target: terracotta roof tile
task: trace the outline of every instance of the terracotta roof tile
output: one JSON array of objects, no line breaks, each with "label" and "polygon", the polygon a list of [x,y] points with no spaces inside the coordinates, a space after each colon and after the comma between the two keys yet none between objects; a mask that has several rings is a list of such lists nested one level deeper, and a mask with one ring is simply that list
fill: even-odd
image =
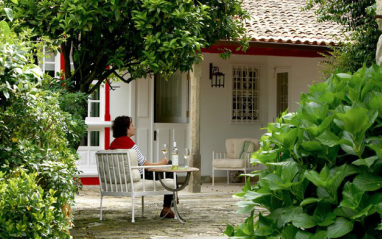
[{"label": "terracotta roof tile", "polygon": [[304,11],[301,8],[305,6],[306,0],[243,0],[243,8],[247,10],[251,15],[251,19],[245,25],[253,41],[272,42],[316,45],[334,45],[338,44],[340,39],[345,40],[342,32],[343,26],[334,23],[326,22],[318,22],[314,13],[314,10]]}]

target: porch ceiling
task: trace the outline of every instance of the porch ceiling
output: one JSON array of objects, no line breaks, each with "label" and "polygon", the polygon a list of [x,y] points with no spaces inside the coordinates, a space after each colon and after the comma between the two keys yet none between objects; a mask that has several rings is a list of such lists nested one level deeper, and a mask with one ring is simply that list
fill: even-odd
[{"label": "porch ceiling", "polygon": [[302,7],[305,6],[306,0],[243,0],[243,8],[247,10],[250,13],[251,19],[246,23],[246,27],[251,37],[253,42],[258,42],[273,43],[323,46],[336,45],[338,44],[340,40],[345,40],[345,35],[341,32],[344,27],[335,23],[327,22],[318,22],[314,12],[314,9],[307,11],[302,10]]}]

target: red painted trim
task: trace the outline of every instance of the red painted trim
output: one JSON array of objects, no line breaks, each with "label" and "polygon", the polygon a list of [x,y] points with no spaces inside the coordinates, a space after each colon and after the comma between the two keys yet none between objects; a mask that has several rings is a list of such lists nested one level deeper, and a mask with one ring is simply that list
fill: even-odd
[{"label": "red painted trim", "polygon": [[99,178],[97,177],[81,177],[80,179],[82,184],[85,185],[99,185]]},{"label": "red painted trim", "polygon": [[107,78],[107,84],[105,84],[105,114],[104,118],[105,116],[105,121],[109,121],[111,120],[110,111],[110,92],[109,81]]},{"label": "red painted trim", "polygon": [[[65,72],[65,63],[63,55],[64,54],[60,54],[60,70],[63,72]],[[61,48],[61,53],[62,51],[62,46]]]},{"label": "red painted trim", "polygon": [[[111,120],[110,111],[110,92],[109,81],[107,78],[107,84],[105,84],[105,121],[109,121]],[[108,127],[106,128],[105,129],[105,139],[104,137],[105,143],[105,150],[107,150],[109,149],[110,141],[110,128]]]},{"label": "red painted trim", "polygon": [[320,52],[312,50],[307,50],[287,49],[265,48],[255,47],[251,47],[245,52],[241,51],[237,51],[235,50],[239,47],[230,45],[218,46],[214,45],[207,49],[202,49],[203,54],[204,53],[222,53],[224,52],[224,48],[231,50],[233,54],[244,55],[258,55],[273,56],[294,57],[320,57],[322,58],[323,56],[319,54]]},{"label": "red painted trim", "polygon": [[105,144],[104,146],[105,150],[108,150],[110,145],[110,128],[108,127],[106,128],[105,129]]}]

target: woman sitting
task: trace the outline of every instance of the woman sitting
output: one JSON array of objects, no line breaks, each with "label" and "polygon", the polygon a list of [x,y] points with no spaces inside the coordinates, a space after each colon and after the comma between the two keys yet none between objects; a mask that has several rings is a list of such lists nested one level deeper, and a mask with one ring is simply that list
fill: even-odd
[{"label": "woman sitting", "polygon": [[[135,128],[132,122],[132,118],[128,116],[118,116],[113,122],[112,128],[114,140],[110,145],[110,149],[134,149],[137,154],[138,165],[143,166],[162,165],[166,165],[170,163],[170,162],[167,158],[163,158],[160,162],[156,163],[151,163],[143,156],[135,142],[130,138],[135,135]],[[171,202],[173,198],[173,195],[164,195],[163,208],[159,217],[174,218],[174,214],[171,208]],[[145,179],[153,180],[153,172],[147,171],[140,168],[141,178],[143,178],[143,172],[145,175]],[[166,174],[166,178],[173,178],[173,173],[168,173],[170,174]],[[158,178],[156,175],[156,179]]]}]

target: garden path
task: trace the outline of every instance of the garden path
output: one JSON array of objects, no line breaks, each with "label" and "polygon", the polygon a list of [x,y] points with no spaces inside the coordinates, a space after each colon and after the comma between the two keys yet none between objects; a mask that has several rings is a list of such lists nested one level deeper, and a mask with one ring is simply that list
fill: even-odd
[{"label": "garden path", "polygon": [[179,193],[180,203],[178,206],[182,217],[187,220],[187,224],[182,224],[176,220],[170,219],[159,220],[159,214],[162,207],[162,196],[145,198],[145,217],[141,217],[141,206],[140,199],[137,200],[135,213],[136,213],[135,223],[131,223],[131,198],[125,197],[104,197],[103,203],[104,207],[103,221],[99,221],[99,186],[84,186],[83,190],[76,197],[76,201],[77,205],[73,208],[74,222],[75,226],[70,232],[74,239],[79,238],[84,238],[88,239],[95,238],[135,238],[165,239],[184,238],[196,238],[200,239],[215,238],[228,238],[223,233],[228,223],[235,226],[244,222],[248,215],[235,214],[238,209],[236,203],[241,200],[231,196],[236,192],[240,192],[244,184],[217,184],[213,187],[208,183],[203,183],[201,193],[189,193],[187,188]]}]

